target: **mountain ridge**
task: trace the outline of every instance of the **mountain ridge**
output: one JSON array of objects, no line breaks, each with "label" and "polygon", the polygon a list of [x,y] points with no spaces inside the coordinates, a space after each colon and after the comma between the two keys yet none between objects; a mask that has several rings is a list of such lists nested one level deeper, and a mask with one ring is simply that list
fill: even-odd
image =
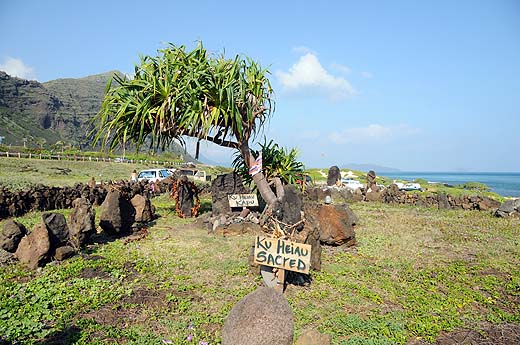
[{"label": "mountain ridge", "polygon": [[87,134],[90,122],[100,109],[104,96],[104,92],[107,81],[116,73],[123,75],[118,71],[112,71],[76,79],[72,78],[62,78],[42,83],[9,76],[6,72],[0,71],[0,135],[5,138],[4,143],[16,145],[27,145],[31,146],[56,143],[58,141],[66,141],[81,148],[90,144],[87,139]]}]

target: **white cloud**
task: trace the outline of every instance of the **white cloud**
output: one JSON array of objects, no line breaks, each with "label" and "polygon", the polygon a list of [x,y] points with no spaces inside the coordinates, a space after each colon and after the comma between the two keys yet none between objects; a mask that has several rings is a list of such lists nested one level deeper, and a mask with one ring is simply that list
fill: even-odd
[{"label": "white cloud", "polygon": [[324,69],[320,62],[315,54],[309,52],[304,55],[290,68],[288,72],[278,71],[276,74],[284,89],[288,91],[296,92],[305,91],[319,91],[328,95],[331,99],[336,100],[348,97],[353,95],[357,92],[345,78],[334,76]]},{"label": "white cloud", "polygon": [[6,57],[3,62],[0,66],[0,70],[4,71],[11,76],[17,77],[30,80],[36,80],[36,74],[33,68],[28,66],[24,64],[22,60],[10,57]]},{"label": "white cloud", "polygon": [[291,49],[296,53],[303,55],[310,53],[314,55],[317,55],[316,52],[309,48],[305,46],[298,46]]},{"label": "white cloud", "polygon": [[330,133],[328,137],[333,142],[337,144],[370,142],[379,141],[384,141],[400,137],[412,135],[417,133],[421,130],[412,127],[406,124],[385,126],[378,124],[371,124],[365,127],[349,128],[343,130]]},{"label": "white cloud", "polygon": [[360,73],[362,77],[369,79],[372,79],[373,78],[373,74],[369,72],[363,71],[365,72],[362,72]]},{"label": "white cloud", "polygon": [[332,63],[330,67],[334,70],[340,73],[345,74],[349,74],[351,73],[351,69],[347,66],[340,64],[336,63]]}]

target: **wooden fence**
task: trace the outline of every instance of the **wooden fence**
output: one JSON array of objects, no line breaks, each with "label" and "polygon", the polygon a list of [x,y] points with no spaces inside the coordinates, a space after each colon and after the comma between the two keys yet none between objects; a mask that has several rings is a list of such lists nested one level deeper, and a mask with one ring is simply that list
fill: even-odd
[{"label": "wooden fence", "polygon": [[0,157],[24,158],[35,159],[58,160],[83,161],[106,162],[131,163],[150,164],[154,164],[164,166],[170,166],[186,164],[183,162],[159,161],[160,160],[136,160],[116,158],[95,157],[78,155],[45,154],[12,152],[0,151]]}]

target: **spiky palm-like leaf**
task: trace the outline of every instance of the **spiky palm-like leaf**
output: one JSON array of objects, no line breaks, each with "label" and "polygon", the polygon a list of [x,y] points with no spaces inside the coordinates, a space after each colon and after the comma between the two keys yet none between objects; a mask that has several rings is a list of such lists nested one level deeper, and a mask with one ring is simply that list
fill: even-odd
[{"label": "spiky palm-like leaf", "polygon": [[[258,157],[261,150],[262,153],[262,167],[263,173],[266,179],[270,180],[276,177],[280,178],[283,184],[294,184],[304,171],[304,165],[296,159],[298,154],[297,150],[293,148],[289,150],[279,146],[279,145],[272,140],[268,143],[264,139],[264,143],[260,145],[261,149],[260,151],[253,151],[254,156]],[[241,177],[245,184],[250,184],[252,180],[247,167],[242,156],[237,154],[232,163],[234,169]]]},{"label": "spiky palm-like leaf", "polygon": [[177,47],[172,44],[160,51],[157,57],[142,56],[140,65],[136,66],[133,79],[116,76],[107,85],[105,98],[100,111],[95,120],[94,138],[96,143],[101,142],[102,146],[112,149],[116,146],[131,142],[138,148],[150,137],[152,146],[165,148],[174,140],[182,141],[183,135],[211,141],[223,146],[238,148],[245,142],[256,135],[257,131],[269,117],[273,108],[271,87],[267,76],[269,72],[250,59],[237,56],[233,59],[227,59],[223,56],[211,57],[201,43],[192,51],[188,52],[184,46]]}]

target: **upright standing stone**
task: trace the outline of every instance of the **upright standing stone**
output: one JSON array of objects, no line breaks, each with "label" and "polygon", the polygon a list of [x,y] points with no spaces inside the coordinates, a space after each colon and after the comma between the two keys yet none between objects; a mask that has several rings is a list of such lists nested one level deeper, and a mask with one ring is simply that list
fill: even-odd
[{"label": "upright standing stone", "polygon": [[145,223],[150,222],[154,219],[154,214],[153,207],[149,198],[143,196],[137,193],[130,201],[135,210],[135,222],[141,222]]},{"label": "upright standing stone", "polygon": [[[301,214],[303,207],[302,197],[301,193],[298,188],[294,185],[285,185],[284,188],[284,196],[281,202],[281,209],[282,215],[281,219],[285,224],[292,225],[299,222],[301,219]],[[304,227],[302,225],[296,228],[300,230]]]},{"label": "upright standing stone", "polygon": [[77,248],[81,248],[84,244],[88,242],[89,238],[96,233],[95,220],[95,212],[89,200],[85,198],[77,198],[72,202],[73,212],[69,216],[69,235],[71,243]]},{"label": "upright standing stone", "polygon": [[48,230],[44,224],[39,224],[34,228],[30,234],[23,237],[18,246],[15,255],[21,263],[32,269],[35,269],[44,263],[48,258],[51,244],[50,242]]},{"label": "upright standing stone", "polygon": [[101,207],[100,222],[99,224],[103,230],[112,235],[121,233],[130,232],[132,224],[134,223],[135,217],[135,210],[128,200],[123,198],[118,190],[112,190],[107,195]]},{"label": "upright standing stone", "polygon": [[341,176],[340,169],[336,166],[331,166],[328,173],[327,184],[328,186],[332,186],[336,185],[337,181],[341,180]]},{"label": "upright standing stone", "polygon": [[379,187],[377,187],[376,180],[376,173],[372,170],[370,170],[367,174],[366,180],[367,179],[366,191],[372,190],[370,191],[374,192],[378,192],[379,191]]},{"label": "upright standing stone", "polygon": [[242,180],[240,176],[234,172],[228,174],[218,175],[215,180],[214,179],[211,186],[212,206],[212,212],[213,216],[230,213],[231,209],[229,205],[228,195],[239,194],[246,194],[250,192],[243,184]]},{"label": "upright standing stone", "polygon": [[180,204],[180,208],[182,212],[185,217],[192,217],[192,209],[194,206],[194,192],[191,188],[186,176],[182,176],[177,182],[178,203]]},{"label": "upright standing stone", "polygon": [[42,219],[49,232],[49,235],[53,248],[55,248],[66,244],[69,238],[69,229],[65,219],[64,215],[57,213],[45,213],[42,215]]}]

